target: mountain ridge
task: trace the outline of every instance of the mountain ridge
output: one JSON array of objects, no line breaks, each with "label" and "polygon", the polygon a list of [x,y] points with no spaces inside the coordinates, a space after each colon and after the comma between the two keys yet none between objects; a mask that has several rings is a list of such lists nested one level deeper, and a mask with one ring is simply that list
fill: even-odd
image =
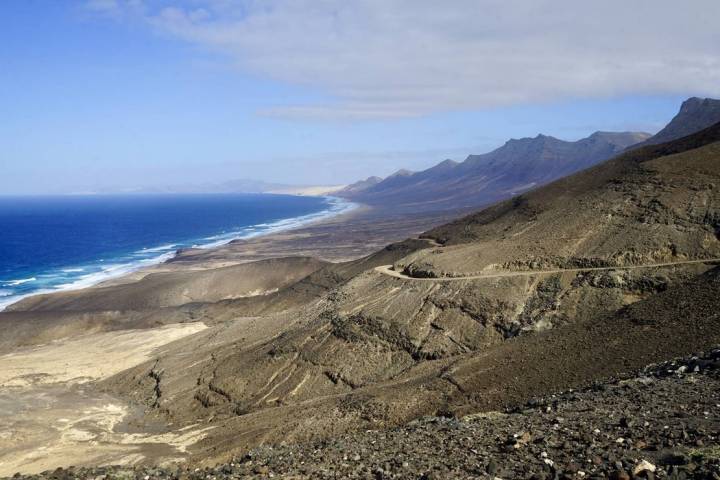
[{"label": "mountain ridge", "polygon": [[683,137],[694,133],[710,126],[720,121],[720,100],[708,98],[691,97],[683,102],[678,112],[664,128],[650,138],[642,142],[635,146],[636,147],[662,143]]},{"label": "mountain ridge", "polygon": [[504,145],[486,154],[470,155],[462,162],[447,160],[425,170],[417,172],[401,170],[379,182],[370,185],[363,189],[341,190],[338,195],[369,204],[379,203],[401,205],[408,209],[468,207],[488,204],[512,194],[520,192],[598,163],[651,136],[641,132],[596,132],[588,137],[572,142],[541,134],[531,138],[510,139]]},{"label": "mountain ridge", "polygon": [[339,190],[337,195],[371,205],[391,205],[400,210],[415,211],[433,209],[441,210],[456,207],[482,207],[588,168],[625,151],[650,145],[663,143],[691,135],[720,121],[720,100],[692,97],[683,102],[678,112],[665,127],[654,135],[641,132],[623,132],[597,131],[584,138],[574,141],[566,141],[541,133],[533,137],[513,138],[489,153],[468,155],[462,163],[446,160],[419,172],[412,172],[402,169],[379,182],[354,184],[354,188]]}]

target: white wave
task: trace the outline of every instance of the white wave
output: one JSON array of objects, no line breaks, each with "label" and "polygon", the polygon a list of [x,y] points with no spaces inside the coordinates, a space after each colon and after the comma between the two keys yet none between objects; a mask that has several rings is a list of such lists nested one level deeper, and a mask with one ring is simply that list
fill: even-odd
[{"label": "white wave", "polygon": [[18,295],[11,295],[3,297],[0,301],[0,312],[4,311],[5,308],[12,304],[16,303],[25,298],[40,294],[50,293],[54,290],[50,289],[40,289],[42,290],[37,290],[30,293]]},{"label": "white wave", "polygon": [[163,252],[169,250],[171,250],[179,246],[177,245],[179,244],[166,244],[168,245],[157,246],[159,247],[147,248],[143,248],[140,252],[144,253],[153,252]]},{"label": "white wave", "polygon": [[8,290],[0,289],[0,297],[6,297],[12,295],[14,292],[10,290]]},{"label": "white wave", "polygon": [[61,270],[64,273],[75,273],[82,272],[86,269],[82,268],[69,268]]},{"label": "white wave", "polygon": [[73,290],[90,287],[111,279],[119,277],[146,267],[162,263],[173,257],[174,253],[170,252],[153,257],[132,262],[107,265],[100,271],[85,275],[72,282],[59,285],[53,291],[64,291]]},{"label": "white wave", "polygon": [[6,307],[15,303],[21,300],[26,297],[30,296],[30,294],[26,295],[12,296],[1,297],[0,302],[0,312],[4,311]]},{"label": "white wave", "polygon": [[[0,312],[10,305],[30,296],[63,291],[75,290],[90,287],[114,278],[119,277],[146,267],[162,263],[174,257],[176,248],[179,244],[168,245],[142,250],[142,252],[165,252],[154,257],[122,263],[106,264],[104,258],[97,261],[102,264],[102,270],[83,275],[75,281],[21,295],[11,295],[3,297],[0,301]],[[355,209],[357,205],[335,197],[326,197],[331,206],[320,212],[292,218],[284,219],[270,223],[253,225],[234,232],[216,236],[213,242],[192,246],[196,248],[212,248],[223,245],[233,240],[251,238],[284,230],[296,228],[317,221],[329,218]],[[67,269],[62,271],[76,273],[93,267],[85,267],[85,269]],[[31,279],[14,280],[13,282],[36,281],[35,276]]]},{"label": "white wave", "polygon": [[145,267],[165,262],[174,256],[174,252],[169,252],[151,258],[143,259],[138,261],[119,264],[104,265],[102,270],[84,275],[72,282],[66,283],[20,295],[12,295],[4,297],[0,301],[0,313],[7,307],[25,298],[36,295],[81,289],[91,287],[108,280],[122,276]]},{"label": "white wave", "polygon": [[193,245],[193,248],[201,248],[205,249],[218,247],[238,239],[248,239],[281,231],[295,229],[313,222],[323,220],[355,209],[358,205],[336,197],[326,196],[325,198],[330,205],[328,209],[303,216],[284,219],[269,223],[256,224],[251,226],[245,227],[238,231],[206,238],[204,240],[215,240],[206,244]]},{"label": "white wave", "polygon": [[25,283],[36,281],[38,279],[35,277],[29,277],[31,278],[20,279],[7,281],[4,286],[17,286],[21,285]]}]

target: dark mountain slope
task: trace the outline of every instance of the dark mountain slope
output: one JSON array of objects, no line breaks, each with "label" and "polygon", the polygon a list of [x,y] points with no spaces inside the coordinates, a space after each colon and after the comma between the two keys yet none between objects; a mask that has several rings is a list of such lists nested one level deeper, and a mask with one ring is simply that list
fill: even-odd
[{"label": "dark mountain slope", "polygon": [[463,275],[490,269],[564,267],[575,265],[626,265],[720,256],[720,188],[720,123],[712,127],[680,140],[630,151],[610,161],[528,193],[500,203],[474,214],[428,232],[426,236],[446,245],[457,245],[437,253],[420,252],[407,258],[404,267],[426,275]]},{"label": "dark mountain slope", "polygon": [[366,179],[358,181],[352,184],[347,186],[338,192],[336,192],[337,195],[346,196],[356,194],[369,188],[381,182],[382,178],[375,176],[371,176]]},{"label": "dark mountain slope", "polygon": [[462,164],[447,160],[429,169],[419,172],[400,171],[379,182],[375,179],[371,182],[361,181],[338,194],[371,205],[392,205],[396,208],[410,211],[487,205],[592,166],[612,157],[627,149],[668,142],[693,134],[720,121],[720,100],[691,98],[683,102],[679,112],[666,127],[651,138],[649,134],[626,132],[597,132],[587,138],[574,142],[567,142],[543,135],[535,137],[509,141],[503,146],[492,152],[481,155],[470,155]]},{"label": "dark mountain slope", "polygon": [[652,137],[635,146],[640,147],[647,145],[657,144],[666,142],[690,135],[720,122],[720,100],[707,98],[703,99],[694,97],[684,101],[677,115],[673,118],[669,124]]},{"label": "dark mountain slope", "polygon": [[589,137],[575,142],[568,142],[542,135],[536,137],[509,141],[503,146],[489,153],[481,155],[470,155],[462,164],[447,160],[429,169],[419,172],[401,171],[376,184],[362,190],[341,193],[349,198],[368,204],[389,205],[408,210],[456,208],[485,205],[594,165],[613,156],[649,136],[641,133],[623,133],[597,132]]},{"label": "dark mountain slope", "polygon": [[[720,141],[720,122],[695,134],[674,141],[635,149],[593,169],[563,178],[543,188],[497,204],[429,231],[421,237],[431,238],[445,244],[464,243],[480,239],[484,234],[483,230],[496,220],[512,211],[522,211],[532,198],[544,203],[550,202],[552,207],[561,206],[566,199],[558,199],[561,194],[579,194],[606,184],[613,177],[635,168],[640,164],[651,160],[693,150]],[[547,204],[543,209],[548,209]]]}]

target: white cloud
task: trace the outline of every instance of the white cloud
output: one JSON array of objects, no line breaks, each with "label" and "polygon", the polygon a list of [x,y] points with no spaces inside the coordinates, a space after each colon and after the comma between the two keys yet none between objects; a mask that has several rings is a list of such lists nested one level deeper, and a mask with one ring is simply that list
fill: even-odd
[{"label": "white cloud", "polygon": [[[318,104],[273,106],[263,114],[308,117],[390,117],[418,115],[440,111],[473,109],[575,98],[609,97],[630,94],[720,94],[720,0],[605,0],[601,2],[570,0],[450,0],[443,2],[432,0],[190,0],[179,2],[147,3],[140,9],[138,0],[117,0],[119,7],[132,11],[155,29],[226,55],[240,70],[275,80],[310,87],[332,99]],[[112,0],[93,0],[97,4],[115,4]]]}]

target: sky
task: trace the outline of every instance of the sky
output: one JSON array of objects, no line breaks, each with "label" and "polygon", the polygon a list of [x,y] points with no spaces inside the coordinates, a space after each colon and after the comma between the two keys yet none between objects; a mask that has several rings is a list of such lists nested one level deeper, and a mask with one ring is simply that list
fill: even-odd
[{"label": "sky", "polygon": [[508,139],[545,134],[572,141],[598,130],[657,131],[676,113],[681,102],[689,96],[720,97],[720,3],[716,0],[651,0],[584,2],[573,0],[224,0],[7,0],[0,3],[0,194],[66,193],[215,183],[246,178],[289,184],[346,184],[371,175],[385,176],[401,168],[421,170],[447,158],[458,160],[499,147]]}]

